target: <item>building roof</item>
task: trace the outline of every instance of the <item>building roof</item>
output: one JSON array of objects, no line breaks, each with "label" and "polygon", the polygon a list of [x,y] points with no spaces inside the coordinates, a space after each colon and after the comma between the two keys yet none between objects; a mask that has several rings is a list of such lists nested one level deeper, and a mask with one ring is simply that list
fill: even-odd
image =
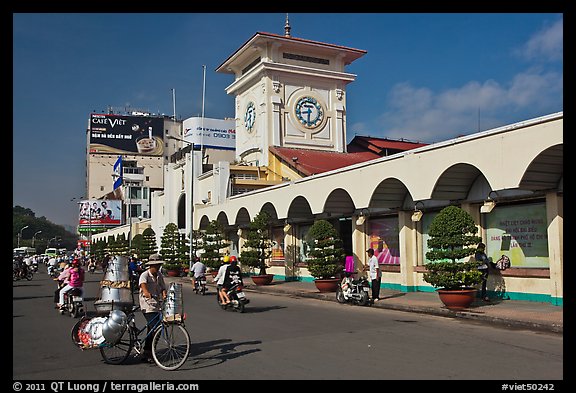
[{"label": "building roof", "polygon": [[373,152],[368,151],[349,153],[344,153],[309,149],[291,148],[271,146],[269,151],[285,162],[290,167],[305,176],[309,176],[314,174],[321,173],[374,159],[381,157]]},{"label": "building roof", "polygon": [[359,49],[332,44],[300,38],[264,32],[257,32],[239,48],[215,69],[217,72],[230,73],[234,73],[232,70],[228,69],[228,64],[232,63],[234,59],[257,42],[261,40],[272,40],[290,42],[296,42],[311,46],[319,47],[342,53],[345,64],[350,64],[355,60],[365,55],[368,51]]},{"label": "building roof", "polygon": [[384,156],[428,145],[427,143],[415,142],[402,139],[396,140],[385,138],[381,138],[365,136],[355,136],[347,147],[347,151],[352,153],[353,152],[370,151],[375,153],[379,156]]}]

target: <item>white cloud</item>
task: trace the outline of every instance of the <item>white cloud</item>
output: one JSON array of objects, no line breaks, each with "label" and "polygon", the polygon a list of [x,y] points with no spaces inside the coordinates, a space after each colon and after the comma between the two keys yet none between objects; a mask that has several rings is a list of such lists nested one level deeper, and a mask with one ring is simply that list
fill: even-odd
[{"label": "white cloud", "polygon": [[540,31],[534,34],[516,53],[527,60],[548,61],[555,61],[563,59],[563,19],[560,19],[552,25],[544,28]]},{"label": "white cloud", "polygon": [[[435,142],[493,127],[507,123],[511,113],[517,113],[527,110],[534,112],[562,105],[562,75],[554,72],[546,72],[532,69],[516,75],[506,86],[492,80],[483,82],[471,81],[460,87],[450,89],[436,93],[426,87],[414,87],[408,83],[401,83],[394,86],[389,95],[386,105],[387,111],[381,116],[379,129],[383,130],[387,137],[408,139],[429,142]],[[480,126],[478,122],[478,115],[480,115]]]}]

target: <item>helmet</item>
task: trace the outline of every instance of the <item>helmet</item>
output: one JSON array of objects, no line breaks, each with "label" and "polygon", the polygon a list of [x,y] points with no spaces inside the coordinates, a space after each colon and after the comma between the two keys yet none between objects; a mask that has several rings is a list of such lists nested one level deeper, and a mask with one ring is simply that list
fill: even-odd
[{"label": "helmet", "polygon": [[227,263],[230,261],[230,257],[227,255],[226,254],[223,258],[223,260],[226,264]]},{"label": "helmet", "polygon": [[236,256],[233,256],[233,255],[229,257],[229,261],[232,262],[237,262],[237,260]]},{"label": "helmet", "polygon": [[72,266],[78,266],[80,263],[78,259],[73,259],[71,263]]}]

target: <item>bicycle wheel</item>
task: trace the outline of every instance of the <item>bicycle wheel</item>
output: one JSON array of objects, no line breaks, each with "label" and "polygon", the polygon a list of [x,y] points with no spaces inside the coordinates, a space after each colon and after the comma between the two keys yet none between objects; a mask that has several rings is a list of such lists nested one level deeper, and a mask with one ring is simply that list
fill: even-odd
[{"label": "bicycle wheel", "polygon": [[131,352],[136,338],[133,333],[131,328],[127,327],[119,340],[114,345],[110,345],[106,344],[100,348],[100,352],[102,357],[106,363],[111,364],[117,365],[123,363],[127,359]]},{"label": "bicycle wheel", "polygon": [[190,338],[188,333],[184,326],[178,323],[163,323],[154,334],[152,345],[152,353],[155,363],[161,368],[165,370],[175,370],[182,366],[187,359],[190,349]]}]

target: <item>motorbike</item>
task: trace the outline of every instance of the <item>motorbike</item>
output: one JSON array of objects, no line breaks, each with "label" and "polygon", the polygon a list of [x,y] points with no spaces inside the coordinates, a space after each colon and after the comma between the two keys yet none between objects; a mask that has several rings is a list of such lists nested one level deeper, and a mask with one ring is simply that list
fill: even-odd
[{"label": "motorbike", "polygon": [[336,298],[339,303],[349,303],[364,306],[369,304],[369,293],[370,289],[368,281],[366,278],[362,278],[355,280],[350,278],[352,274],[347,272],[346,277],[342,282],[338,283],[338,287],[336,293]]},{"label": "motorbike", "polygon": [[[60,315],[68,314],[71,318],[76,318],[83,314],[84,314],[84,310],[82,292],[82,288],[73,288],[64,294],[64,301],[63,305],[59,310]],[[60,282],[59,286],[63,285]]]},{"label": "motorbike", "polygon": [[216,296],[218,303],[223,310],[229,310],[236,311],[242,313],[245,311],[245,305],[249,303],[249,299],[247,299],[242,287],[241,283],[234,283],[227,292],[231,302],[229,304],[225,304],[221,303],[219,296]]},{"label": "motorbike", "polygon": [[197,294],[205,295],[205,294],[207,290],[206,283],[207,283],[206,278],[205,276],[201,276],[195,279],[194,287],[193,291]]},{"label": "motorbike", "polygon": [[33,279],[33,274],[32,270],[28,268],[24,268],[16,266],[13,266],[13,281],[16,281],[21,279],[25,279],[29,281]]}]

